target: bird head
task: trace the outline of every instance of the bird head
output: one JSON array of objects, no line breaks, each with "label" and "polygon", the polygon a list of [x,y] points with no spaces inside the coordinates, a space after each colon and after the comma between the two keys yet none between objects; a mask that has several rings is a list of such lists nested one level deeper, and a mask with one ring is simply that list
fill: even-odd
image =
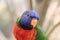
[{"label": "bird head", "polygon": [[21,17],[22,18],[17,18],[20,20],[16,20],[19,22],[16,23],[20,26],[18,27],[23,27],[21,28],[29,30],[35,28],[39,20],[39,15],[36,11],[32,10],[28,10],[30,11],[25,11]]}]

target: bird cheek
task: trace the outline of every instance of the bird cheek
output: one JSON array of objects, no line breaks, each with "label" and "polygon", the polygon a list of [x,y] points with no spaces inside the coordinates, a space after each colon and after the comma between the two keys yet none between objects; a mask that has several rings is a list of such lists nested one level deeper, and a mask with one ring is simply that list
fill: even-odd
[{"label": "bird cheek", "polygon": [[37,19],[32,19],[31,22],[32,27],[33,25],[33,29],[37,24]]}]

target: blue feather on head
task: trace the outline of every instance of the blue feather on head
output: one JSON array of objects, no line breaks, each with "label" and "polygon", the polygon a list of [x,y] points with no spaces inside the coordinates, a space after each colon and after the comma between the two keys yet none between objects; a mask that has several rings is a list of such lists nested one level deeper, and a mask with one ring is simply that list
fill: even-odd
[{"label": "blue feather on head", "polygon": [[20,22],[22,26],[23,29],[28,29],[28,30],[33,28],[31,24],[30,26],[31,21],[33,18],[39,20],[39,18],[40,18],[38,13],[37,12],[33,10],[28,10],[30,11],[25,11],[22,16],[20,20]]}]

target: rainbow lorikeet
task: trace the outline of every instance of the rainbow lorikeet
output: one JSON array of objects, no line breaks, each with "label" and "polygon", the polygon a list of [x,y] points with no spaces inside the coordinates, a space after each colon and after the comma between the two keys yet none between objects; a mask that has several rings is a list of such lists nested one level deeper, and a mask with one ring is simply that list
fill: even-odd
[{"label": "rainbow lorikeet", "polygon": [[29,11],[25,11],[22,16],[21,19],[19,16],[15,24],[14,25],[14,35],[17,40],[48,40],[48,38],[42,28],[38,25],[39,17],[38,13],[36,11],[30,10]]}]

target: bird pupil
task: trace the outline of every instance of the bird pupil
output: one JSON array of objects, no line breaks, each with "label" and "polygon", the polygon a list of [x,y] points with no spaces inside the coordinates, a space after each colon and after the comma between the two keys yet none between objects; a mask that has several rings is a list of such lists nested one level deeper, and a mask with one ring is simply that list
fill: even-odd
[{"label": "bird pupil", "polygon": [[30,14],[26,15],[29,16],[29,15]]}]

